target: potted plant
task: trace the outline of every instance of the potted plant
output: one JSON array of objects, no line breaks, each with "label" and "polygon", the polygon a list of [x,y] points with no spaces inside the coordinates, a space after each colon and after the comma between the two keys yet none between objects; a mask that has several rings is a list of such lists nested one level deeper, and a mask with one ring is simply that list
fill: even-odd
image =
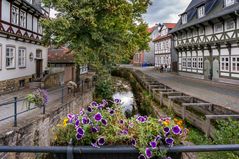
[{"label": "potted plant", "polygon": [[48,102],[48,92],[46,90],[42,89],[37,89],[30,94],[28,94],[26,98],[27,102],[31,103],[29,104],[34,104],[36,106],[40,108],[45,106]]},{"label": "potted plant", "polygon": [[[159,146],[166,146],[170,147],[181,143],[185,138],[188,132],[182,126],[182,120],[174,120],[170,118],[163,118],[157,119],[152,117],[136,115],[130,118],[125,117],[120,105],[120,100],[116,99],[110,107],[106,100],[103,100],[102,103],[93,102],[86,109],[82,109],[78,114],[68,114],[66,118],[54,128],[54,138],[52,144],[55,146],[66,146],[71,139],[74,146],[90,145],[96,148],[100,148],[105,145],[112,146],[119,146],[130,145],[136,148],[140,152],[137,154],[125,154],[125,156],[117,157],[121,159],[130,158],[128,157],[141,159],[152,158],[164,158],[168,155],[177,159],[181,158],[181,154],[167,154],[167,152],[158,151]],[[92,159],[91,155],[81,154],[75,154],[74,158]],[[98,158],[111,159],[115,158],[115,155],[110,156],[109,154],[99,154]],[[62,158],[67,157],[62,154]],[[60,156],[56,157],[60,159]],[[104,156],[99,157],[100,155]]]}]

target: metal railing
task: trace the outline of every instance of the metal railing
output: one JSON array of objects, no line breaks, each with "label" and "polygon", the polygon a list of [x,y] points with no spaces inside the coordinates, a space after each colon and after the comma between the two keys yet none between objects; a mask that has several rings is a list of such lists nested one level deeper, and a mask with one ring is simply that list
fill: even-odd
[{"label": "metal railing", "polygon": [[[41,147],[21,146],[0,146],[0,152],[5,152],[5,153],[9,152],[24,153],[53,153],[57,154],[61,153],[62,154],[66,154],[67,158],[68,159],[73,159],[74,154],[105,154],[103,153],[112,154],[116,153],[119,154],[139,154],[139,153],[134,147],[128,146],[119,146],[121,147],[115,146],[104,146],[100,148],[96,148],[89,146],[79,146],[81,147],[66,146],[56,147],[58,146],[46,147]],[[166,151],[170,153],[201,152],[209,152],[230,151],[239,151],[239,144],[234,144],[236,145],[208,145],[188,146],[184,146],[164,147],[160,147],[159,151],[160,150]]]},{"label": "metal railing", "polygon": [[[6,116],[3,111],[0,111],[1,114],[0,114],[0,122],[6,121],[7,120],[13,118],[13,126],[16,127],[17,125],[17,120],[19,115],[29,112],[38,108],[38,107],[34,105],[29,103],[26,101],[26,97],[13,97],[13,100],[2,103],[0,103],[0,110],[5,108],[6,114]],[[64,86],[60,87],[60,88],[52,90],[48,92],[49,102],[48,104],[43,106],[41,112],[43,114],[45,114],[46,107],[55,102],[59,100],[61,103],[62,104],[64,103],[64,99],[71,95],[67,92],[67,87]],[[1,118],[2,117],[1,116],[5,116]],[[9,114],[11,115],[8,115]]]}]

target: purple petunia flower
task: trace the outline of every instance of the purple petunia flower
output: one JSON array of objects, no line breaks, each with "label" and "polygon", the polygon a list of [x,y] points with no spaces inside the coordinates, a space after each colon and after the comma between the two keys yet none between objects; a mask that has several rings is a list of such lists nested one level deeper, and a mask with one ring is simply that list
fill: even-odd
[{"label": "purple petunia flower", "polygon": [[83,134],[81,134],[77,133],[76,135],[76,139],[79,140],[81,140],[83,138]]},{"label": "purple petunia flower", "polygon": [[115,114],[114,113],[115,111],[113,109],[109,109],[109,112],[111,116]]},{"label": "purple petunia flower", "polygon": [[116,104],[120,104],[121,102],[121,100],[119,99],[114,99],[114,103]]},{"label": "purple petunia flower", "polygon": [[124,121],[123,120],[119,120],[120,125],[121,124],[124,124]]},{"label": "purple petunia flower", "polygon": [[97,140],[98,145],[102,146],[103,145],[105,144],[105,139],[102,137]]},{"label": "purple petunia flower", "polygon": [[137,143],[135,139],[132,139],[131,142],[132,146],[134,146],[135,147]]},{"label": "purple petunia flower", "polygon": [[176,135],[182,134],[180,133],[182,132],[181,128],[177,125],[172,128],[172,132]]},{"label": "purple petunia flower", "polygon": [[87,125],[85,124],[89,124],[90,121],[88,117],[83,117],[82,120],[82,124]]},{"label": "purple petunia flower", "polygon": [[152,153],[150,149],[148,148],[146,148],[145,153],[147,158],[151,158],[152,157]]},{"label": "purple petunia flower", "polygon": [[78,134],[83,135],[84,135],[84,131],[83,128],[80,127],[78,128],[77,129]]},{"label": "purple petunia flower", "polygon": [[74,114],[68,114],[67,116],[69,120],[72,120],[74,118]]},{"label": "purple petunia flower", "polygon": [[98,105],[98,103],[94,101],[91,103],[91,106],[97,107]]},{"label": "purple petunia flower", "polygon": [[108,104],[108,102],[104,99],[103,98],[102,102],[106,107]]},{"label": "purple petunia flower", "polygon": [[80,121],[78,120],[76,120],[75,125],[76,128],[78,128],[80,124]]},{"label": "purple petunia flower", "polygon": [[169,127],[165,127],[164,130],[165,133],[169,133],[170,132],[170,128]]},{"label": "purple petunia flower", "polygon": [[101,104],[99,104],[98,107],[99,110],[102,110],[104,106]]},{"label": "purple petunia flower", "polygon": [[174,141],[174,139],[172,138],[166,138],[165,141],[168,145],[173,145]]},{"label": "purple petunia flower", "polygon": [[92,108],[91,107],[87,107],[87,110],[88,112],[92,112]]},{"label": "purple petunia flower", "polygon": [[106,126],[107,124],[107,120],[105,119],[103,119],[101,120],[102,124]]},{"label": "purple petunia flower", "polygon": [[147,118],[143,116],[138,116],[137,119],[138,122],[145,123],[147,120]]},{"label": "purple petunia flower", "polygon": [[98,113],[94,115],[94,119],[97,121],[101,121],[102,117],[101,113],[98,112]]},{"label": "purple petunia flower", "polygon": [[120,133],[122,135],[128,135],[128,130],[121,130]]},{"label": "purple petunia flower", "polygon": [[161,135],[157,135],[155,139],[155,141],[158,141],[162,139]]},{"label": "purple petunia flower", "polygon": [[92,127],[91,130],[92,133],[95,133],[99,131],[98,128],[94,127]]},{"label": "purple petunia flower", "polygon": [[135,127],[134,126],[134,125],[131,121],[128,126],[131,128]]},{"label": "purple petunia flower", "polygon": [[157,147],[157,142],[156,141],[152,141],[151,143],[150,141],[150,147],[151,145],[152,149],[156,149]]},{"label": "purple petunia flower", "polygon": [[142,153],[139,157],[138,155],[138,159],[146,159],[146,158]]}]

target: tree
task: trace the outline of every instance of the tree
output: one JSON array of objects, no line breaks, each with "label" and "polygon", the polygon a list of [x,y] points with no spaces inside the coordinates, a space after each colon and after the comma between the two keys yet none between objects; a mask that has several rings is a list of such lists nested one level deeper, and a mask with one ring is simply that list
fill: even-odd
[{"label": "tree", "polygon": [[142,18],[142,14],[145,13],[150,2],[149,0],[44,0],[45,5],[55,9],[58,13],[56,19],[43,19],[42,23],[45,30],[44,43],[50,43],[57,46],[66,45],[75,53],[76,58],[75,60],[78,64],[89,63],[96,68],[99,75],[105,78],[105,75],[110,72],[112,66],[124,59],[132,56],[137,51],[148,49],[149,35],[147,31],[147,27]]}]

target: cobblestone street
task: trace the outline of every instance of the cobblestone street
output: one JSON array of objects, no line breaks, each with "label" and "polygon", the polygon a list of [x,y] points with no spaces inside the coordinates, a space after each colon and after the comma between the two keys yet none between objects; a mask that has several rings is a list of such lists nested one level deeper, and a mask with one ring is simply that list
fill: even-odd
[{"label": "cobblestone street", "polygon": [[176,90],[187,94],[198,98],[214,104],[229,108],[230,109],[237,110],[239,113],[239,86],[221,83],[214,82],[185,77],[177,75],[173,73],[161,73],[157,71],[152,67],[143,68],[137,67],[127,66],[123,66],[125,67],[129,67],[131,68],[140,70],[146,74],[152,77],[157,79],[160,82]]}]

